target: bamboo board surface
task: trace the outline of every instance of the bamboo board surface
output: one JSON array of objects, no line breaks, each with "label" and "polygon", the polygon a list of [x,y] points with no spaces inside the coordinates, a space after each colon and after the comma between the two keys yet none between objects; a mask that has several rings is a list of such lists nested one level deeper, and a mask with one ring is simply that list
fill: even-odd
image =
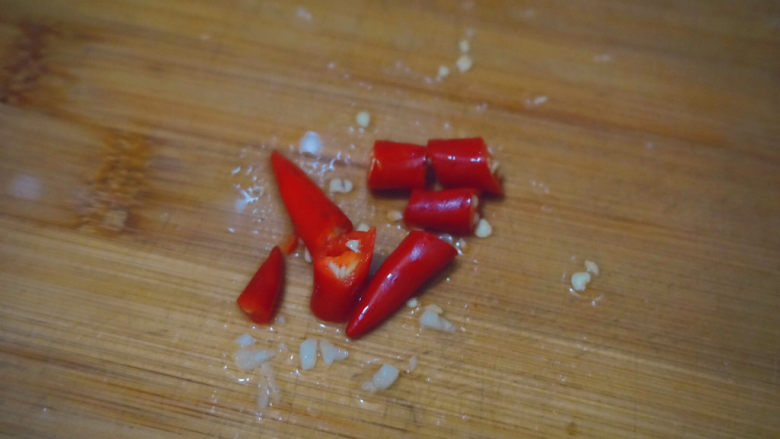
[{"label": "bamboo board surface", "polygon": [[[780,433],[780,322],[780,169],[779,8],[777,2],[681,1],[421,2],[105,1],[51,2],[0,1],[0,435],[7,437],[343,437],[347,438],[648,437],[777,437]],[[333,196],[353,220],[378,226],[378,251],[388,253],[404,234],[386,215],[405,200],[372,196],[362,183],[374,139],[423,142],[432,137],[484,136],[503,165],[506,198],[486,201],[482,211],[495,229],[488,239],[469,238],[465,254],[420,297],[423,304],[438,303],[458,329],[454,335],[419,330],[414,312],[406,309],[370,336],[347,343],[338,325],[320,325],[308,311],[311,271],[301,256],[289,260],[281,324],[252,328],[233,301],[269,249],[291,230],[269,171],[268,156],[276,148],[299,163],[322,185],[337,177],[355,181],[355,191]],[[235,337],[250,332],[262,347],[290,347],[271,361],[282,393],[278,403],[257,413],[258,375],[239,373],[232,362]],[[346,361],[298,372],[296,348],[305,337],[324,337],[350,350]],[[383,394],[366,394],[359,386],[383,362],[405,370],[412,355],[420,365]],[[569,293],[568,279],[589,258],[602,268],[581,298]],[[298,142],[307,130],[318,133],[325,147],[318,158],[298,154]],[[469,42],[473,68],[461,74],[456,67],[461,39]],[[372,114],[371,125],[361,130],[354,117],[362,109]],[[437,78],[440,65],[449,66],[450,75]]]}]

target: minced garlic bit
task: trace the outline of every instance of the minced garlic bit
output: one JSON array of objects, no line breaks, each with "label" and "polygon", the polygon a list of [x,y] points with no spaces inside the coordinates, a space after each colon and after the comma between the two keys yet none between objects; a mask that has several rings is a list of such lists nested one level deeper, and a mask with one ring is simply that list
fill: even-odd
[{"label": "minced garlic bit", "polygon": [[409,358],[409,367],[407,371],[407,373],[411,373],[412,372],[417,368],[418,364],[418,359],[416,355]]},{"label": "minced garlic bit", "polygon": [[323,147],[322,142],[318,134],[312,131],[307,131],[300,141],[300,152],[309,154],[316,155],[320,153]]},{"label": "minced garlic bit", "polygon": [[413,297],[406,302],[406,306],[410,308],[416,308],[419,304],[419,303],[418,299]]},{"label": "minced garlic bit", "polygon": [[458,58],[456,62],[456,66],[460,72],[465,72],[471,69],[473,65],[473,62],[470,56],[463,54]]},{"label": "minced garlic bit", "polygon": [[236,342],[239,346],[243,348],[251,345],[255,343],[256,341],[254,337],[253,337],[249,334],[244,333],[236,338]]},{"label": "minced garlic bit", "polygon": [[584,263],[587,272],[597,275],[599,274],[599,269],[598,265],[594,262],[589,260],[585,260]]},{"label": "minced garlic bit", "polygon": [[360,249],[360,241],[358,240],[348,240],[345,244],[350,250],[356,253],[359,253]]},{"label": "minced garlic bit", "polygon": [[453,324],[432,310],[430,309],[426,309],[419,318],[419,322],[422,328],[429,328],[445,332],[453,333],[455,332],[455,328]]},{"label": "minced garlic bit", "polygon": [[347,179],[335,178],[330,181],[329,186],[329,191],[332,193],[348,193],[352,191],[353,187],[353,183]]},{"label": "minced garlic bit", "polygon": [[235,353],[234,358],[235,363],[238,368],[243,371],[249,371],[259,366],[264,362],[274,357],[275,352],[267,350],[254,350],[244,349]]},{"label": "minced garlic bit", "polygon": [[357,231],[365,232],[370,230],[370,228],[368,224],[362,222],[354,229]]},{"label": "minced garlic bit", "polygon": [[310,253],[308,249],[306,248],[304,248],[304,258],[305,262],[310,263],[312,262],[312,258]]},{"label": "minced garlic bit", "polygon": [[489,237],[492,233],[492,227],[485,218],[481,218],[478,223],[475,232],[475,236],[481,238],[485,238]]},{"label": "minced garlic bit", "polygon": [[459,254],[461,254],[466,251],[467,251],[468,247],[467,241],[463,238],[459,238],[455,244],[456,249],[457,249]]},{"label": "minced garlic bit", "polygon": [[380,368],[373,376],[371,380],[368,380],[362,384],[361,389],[372,393],[384,390],[390,387],[397,379],[399,375],[398,369],[390,365],[384,364]]},{"label": "minced garlic bit", "polygon": [[346,359],[348,356],[348,352],[334,345],[329,341],[325,339],[321,339],[319,342],[320,349],[320,353],[324,363],[327,365],[331,365],[334,361],[340,361]]},{"label": "minced garlic bit", "polygon": [[441,314],[443,313],[443,309],[439,306],[435,304],[430,304],[424,307],[425,310],[429,310],[437,314]]},{"label": "minced garlic bit", "polygon": [[279,401],[281,392],[275,378],[275,374],[270,363],[266,362],[260,366],[261,374],[265,380],[258,383],[258,397],[257,402],[258,410],[263,410],[271,404],[277,404]]},{"label": "minced garlic bit", "polygon": [[450,72],[450,69],[445,65],[440,65],[437,75],[439,78],[443,78],[448,76]]},{"label": "minced garlic bit", "polygon": [[270,390],[265,383],[259,383],[258,386],[257,409],[261,411],[268,407],[270,403]]},{"label": "minced garlic bit", "polygon": [[400,221],[403,217],[403,213],[398,210],[391,210],[386,215],[388,220],[392,222],[396,222]]},{"label": "minced garlic bit", "polygon": [[370,124],[371,118],[371,117],[369,113],[365,111],[360,111],[356,116],[356,120],[357,124],[361,127],[366,127]]},{"label": "minced garlic bit", "polygon": [[575,291],[579,291],[580,292],[585,290],[587,285],[591,280],[591,274],[588,272],[578,272],[571,275],[571,284]]},{"label": "minced garlic bit", "polygon": [[464,39],[459,42],[459,48],[462,53],[466,53],[468,52],[470,48],[470,44],[468,40]]},{"label": "minced garlic bit", "polygon": [[300,344],[299,352],[300,356],[301,368],[305,370],[313,369],[316,364],[317,352],[317,340],[311,338],[304,341]]}]

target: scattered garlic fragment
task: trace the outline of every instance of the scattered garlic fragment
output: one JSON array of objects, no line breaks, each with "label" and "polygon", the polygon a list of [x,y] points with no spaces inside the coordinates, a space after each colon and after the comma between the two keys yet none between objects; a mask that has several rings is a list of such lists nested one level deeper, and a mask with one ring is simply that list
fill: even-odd
[{"label": "scattered garlic fragment", "polygon": [[348,193],[352,191],[353,187],[353,183],[347,179],[335,178],[330,180],[329,187],[329,191],[332,193]]},{"label": "scattered garlic fragment", "polygon": [[312,262],[312,258],[310,253],[308,249],[306,247],[304,250],[304,258],[305,262],[310,263]]},{"label": "scattered garlic fragment", "polygon": [[270,390],[265,383],[258,383],[257,410],[261,411],[268,407],[270,402]]},{"label": "scattered garlic fragment", "polygon": [[409,358],[409,366],[407,372],[407,373],[411,373],[412,372],[417,368],[418,364],[418,357],[415,355]]},{"label": "scattered garlic fragment", "polygon": [[481,218],[478,223],[475,232],[475,236],[481,238],[485,238],[489,237],[492,233],[492,227],[485,218]]},{"label": "scattered garlic fragment", "polygon": [[435,304],[430,304],[424,307],[425,310],[429,310],[437,314],[441,314],[443,313],[443,309],[439,306]]},{"label": "scattered garlic fragment", "polygon": [[387,389],[396,381],[399,375],[398,369],[390,365],[384,364],[380,368],[373,376],[372,379],[365,382],[361,385],[362,390],[373,393]]},{"label": "scattered garlic fragment", "polygon": [[413,297],[406,302],[406,306],[410,308],[416,308],[419,304],[419,303],[418,299]]},{"label": "scattered garlic fragment", "polygon": [[591,280],[591,274],[588,272],[578,272],[571,275],[571,284],[574,290],[580,292],[585,290],[587,285]]},{"label": "scattered garlic fragment", "polygon": [[599,274],[599,269],[598,265],[594,262],[590,260],[585,260],[584,263],[587,272],[597,275]]},{"label": "scattered garlic fragment", "polygon": [[300,141],[300,152],[309,154],[316,155],[320,153],[323,147],[322,142],[319,136],[316,132],[311,131],[307,131]]},{"label": "scattered garlic fragment", "polygon": [[356,116],[356,120],[357,124],[361,127],[366,127],[370,124],[371,118],[371,117],[369,113],[365,111],[360,111]]},{"label": "scattered garlic fragment", "polygon": [[249,334],[244,333],[237,337],[235,341],[239,346],[243,348],[251,345],[255,343],[256,339]]},{"label": "scattered garlic fragment", "polygon": [[437,73],[437,77],[441,79],[448,76],[450,72],[450,69],[445,65],[440,65],[440,66]]},{"label": "scattered garlic fragment", "polygon": [[273,351],[261,350],[250,350],[241,350],[235,353],[234,358],[235,363],[238,368],[243,371],[249,371],[257,367],[262,363],[274,357],[275,353]]},{"label": "scattered garlic fragment", "polygon": [[468,52],[470,48],[470,44],[468,40],[464,39],[459,42],[459,48],[461,52],[465,54],[466,53]]},{"label": "scattered garlic fragment", "polygon": [[275,375],[272,366],[268,363],[263,363],[260,368],[261,372],[265,379],[265,382],[259,382],[258,387],[257,408],[261,411],[269,406],[269,405],[278,403],[280,399],[280,389],[275,379]]},{"label": "scattered garlic fragment", "polygon": [[392,210],[388,212],[386,216],[388,220],[392,222],[396,222],[400,221],[403,217],[403,213],[398,210]]},{"label": "scattered garlic fragment", "polygon": [[260,366],[260,370],[262,374],[266,379],[268,388],[270,393],[270,397],[271,403],[278,403],[280,398],[280,388],[275,378],[275,374],[273,368],[270,363],[266,362]]},{"label": "scattered garlic fragment", "polygon": [[471,69],[473,65],[473,62],[470,56],[463,54],[458,58],[456,62],[456,66],[460,72],[465,72]]},{"label": "scattered garlic fragment", "polygon": [[334,345],[329,341],[325,339],[320,339],[319,343],[320,351],[321,356],[323,361],[326,365],[331,365],[333,362],[342,360],[348,358],[348,351],[342,349]]},{"label": "scattered garlic fragment", "polygon": [[369,224],[368,226],[366,223],[361,222],[355,229],[357,231],[365,232],[370,230]]},{"label": "scattered garlic fragment", "polygon": [[453,333],[455,332],[455,328],[453,324],[435,312],[427,308],[420,317],[419,320],[421,327],[425,328],[429,328],[445,332]]},{"label": "scattered garlic fragment", "polygon": [[302,342],[299,350],[301,366],[302,370],[307,370],[311,369],[316,365],[317,351],[317,340],[310,338]]}]

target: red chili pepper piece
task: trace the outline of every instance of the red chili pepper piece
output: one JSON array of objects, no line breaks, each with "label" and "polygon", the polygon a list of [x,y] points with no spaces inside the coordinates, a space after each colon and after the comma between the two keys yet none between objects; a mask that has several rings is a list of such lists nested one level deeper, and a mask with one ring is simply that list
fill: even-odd
[{"label": "red chili pepper piece", "polygon": [[500,181],[496,174],[497,162],[493,160],[482,138],[467,138],[463,139],[433,139],[428,141],[428,155],[437,178],[444,187],[472,187],[488,193],[499,195],[503,194],[503,189]]},{"label": "red chili pepper piece", "polygon": [[457,252],[453,246],[424,231],[412,231],[389,256],[370,281],[358,305],[353,312],[346,328],[346,335],[352,338],[358,337],[375,327],[393,314],[427,281],[451,262],[455,257]]},{"label": "red chili pepper piece", "polygon": [[297,233],[311,253],[313,257],[322,251],[328,241],[346,232],[352,231],[353,226],[350,220],[298,166],[277,152],[273,152],[271,156],[272,165],[282,199]]},{"label": "red chili pepper piece", "polygon": [[361,289],[364,285],[368,275],[374,250],[376,230],[372,228],[366,232],[355,231],[344,234],[332,240],[321,255],[314,259],[314,289],[311,299],[311,307],[313,314],[324,321],[343,322],[347,320],[358,301]]},{"label": "red chili pepper piece", "polygon": [[419,145],[378,140],[375,141],[368,174],[368,187],[373,190],[402,190],[418,188],[424,188],[426,184],[427,167],[426,148]]},{"label": "red chili pepper piece", "polygon": [[472,233],[479,218],[477,211],[479,201],[477,189],[460,188],[435,191],[413,190],[403,215],[404,221],[408,226],[412,226],[449,233],[463,235],[468,235]]},{"label": "red chili pepper piece", "polygon": [[281,251],[277,245],[271,251],[268,257],[262,264],[237,299],[237,303],[244,313],[253,321],[257,323],[269,323],[274,316],[283,289],[284,279],[284,261]]}]

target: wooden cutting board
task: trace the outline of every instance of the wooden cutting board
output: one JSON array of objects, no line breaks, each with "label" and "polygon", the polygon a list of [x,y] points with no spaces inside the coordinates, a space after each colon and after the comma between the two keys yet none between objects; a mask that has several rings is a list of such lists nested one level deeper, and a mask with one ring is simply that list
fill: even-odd
[{"label": "wooden cutting board", "polygon": [[[641,2],[613,1],[425,2],[101,1],[53,2],[22,0],[0,3],[0,435],[8,437],[345,437],[349,438],[646,437],[777,437],[780,433],[780,294],[780,90],[780,11],[775,1]],[[489,239],[468,238],[463,256],[419,298],[423,305],[438,304],[458,329],[455,334],[419,330],[416,312],[407,308],[370,336],[348,343],[338,325],[321,325],[307,310],[312,270],[300,255],[289,259],[281,320],[269,327],[251,325],[233,302],[269,249],[292,230],[269,172],[268,154],[276,148],[295,160],[324,187],[332,178],[347,178],[356,184],[352,193],[332,196],[353,220],[378,227],[378,250],[386,255],[403,237],[403,227],[386,219],[389,211],[403,208],[405,199],[375,197],[364,188],[366,165],[375,138],[424,143],[430,137],[484,136],[501,162],[507,197],[484,202],[483,213],[494,229]],[[261,348],[288,348],[271,361],[281,391],[278,402],[258,413],[258,374],[241,373],[233,366],[236,336],[252,333]],[[299,372],[297,346],[306,337],[325,338],[350,351],[347,361]],[[385,362],[404,371],[394,386],[379,395],[360,391],[360,384]],[[602,268],[582,295],[569,293],[569,275],[583,269],[586,258]],[[317,132],[325,147],[317,157],[299,154],[299,141],[307,131]],[[360,110],[371,113],[370,126],[361,129],[354,119]],[[473,67],[460,73],[461,40]],[[406,373],[412,355],[420,364]]]}]

